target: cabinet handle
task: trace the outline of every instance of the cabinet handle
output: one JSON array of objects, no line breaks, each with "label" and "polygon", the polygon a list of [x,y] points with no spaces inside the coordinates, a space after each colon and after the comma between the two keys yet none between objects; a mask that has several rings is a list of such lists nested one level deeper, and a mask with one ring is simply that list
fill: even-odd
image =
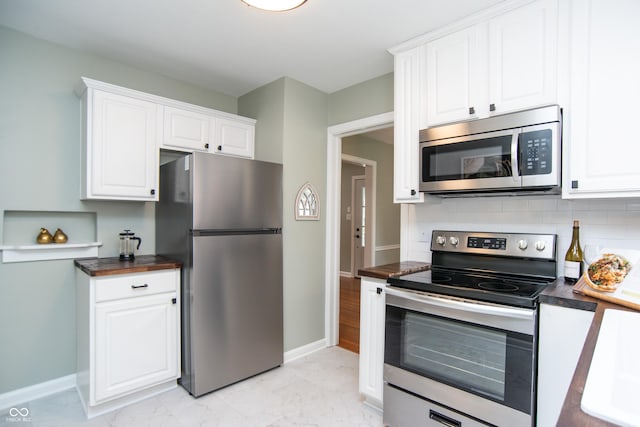
[{"label": "cabinet handle", "polygon": [[378,287],[376,288],[376,292],[378,295],[382,293],[382,288]]},{"label": "cabinet handle", "polygon": [[571,183],[571,187],[572,189],[576,189],[579,188],[579,181],[577,180],[572,180]]},{"label": "cabinet handle", "polygon": [[222,147],[220,144],[217,148],[218,151],[222,151]]},{"label": "cabinet handle", "polygon": [[475,114],[475,108],[473,107],[469,107],[469,114],[471,115]]},{"label": "cabinet handle", "polygon": [[177,302],[177,298],[172,298],[172,304],[176,304]]},{"label": "cabinet handle", "polygon": [[146,284],[138,285],[131,285],[132,290],[133,289],[136,289],[147,288],[149,285],[145,283]]},{"label": "cabinet handle", "polygon": [[461,427],[461,422],[430,409],[429,414],[429,418],[445,426],[450,427]]},{"label": "cabinet handle", "polygon": [[209,149],[209,143],[206,143],[204,146],[205,149]]},{"label": "cabinet handle", "polygon": [[492,112],[496,110],[495,104],[492,103],[491,105],[490,103],[489,110]]},{"label": "cabinet handle", "polygon": [[415,189],[411,189],[411,193],[410,191],[411,196],[415,196],[416,195],[416,191]]},{"label": "cabinet handle", "polygon": [[151,189],[150,192],[151,195],[155,195],[155,189]]}]

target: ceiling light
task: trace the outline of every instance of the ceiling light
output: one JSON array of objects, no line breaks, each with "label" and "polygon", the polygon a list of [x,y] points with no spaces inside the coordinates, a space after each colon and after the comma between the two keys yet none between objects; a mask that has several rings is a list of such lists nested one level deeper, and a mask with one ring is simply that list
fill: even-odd
[{"label": "ceiling light", "polygon": [[293,9],[298,7],[307,1],[305,0],[240,0],[244,3],[250,6],[261,9],[269,11],[285,11]]}]

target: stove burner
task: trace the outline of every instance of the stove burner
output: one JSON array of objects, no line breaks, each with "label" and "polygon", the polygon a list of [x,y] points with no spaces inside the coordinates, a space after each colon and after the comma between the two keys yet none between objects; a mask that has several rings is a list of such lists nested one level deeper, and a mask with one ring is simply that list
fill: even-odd
[{"label": "stove burner", "polygon": [[480,288],[491,291],[502,292],[514,292],[518,290],[520,286],[513,284],[501,282],[481,282],[476,285]]},{"label": "stove burner", "polygon": [[434,283],[443,283],[452,281],[452,277],[450,276],[443,276],[437,275],[437,276],[432,274],[432,279]]}]

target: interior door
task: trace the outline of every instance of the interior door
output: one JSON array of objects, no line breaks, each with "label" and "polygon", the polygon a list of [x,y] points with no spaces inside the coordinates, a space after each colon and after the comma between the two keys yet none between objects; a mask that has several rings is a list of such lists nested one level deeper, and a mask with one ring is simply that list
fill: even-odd
[{"label": "interior door", "polygon": [[358,270],[364,267],[365,249],[367,242],[366,213],[365,215],[367,199],[366,198],[365,176],[358,176],[353,177],[352,186],[353,208],[352,233],[353,253],[353,272],[355,277],[359,277]]}]

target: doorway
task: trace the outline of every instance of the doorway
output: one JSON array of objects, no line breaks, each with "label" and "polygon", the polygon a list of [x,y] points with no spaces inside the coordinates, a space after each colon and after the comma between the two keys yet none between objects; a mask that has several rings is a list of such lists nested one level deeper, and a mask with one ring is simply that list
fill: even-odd
[{"label": "doorway", "polygon": [[[337,345],[339,336],[340,284],[340,265],[341,193],[342,139],[346,137],[393,126],[393,112],[390,112],[338,125],[332,126],[328,129],[327,156],[327,192],[326,211],[327,218],[325,264],[325,332],[327,346]],[[375,261],[375,231],[370,222],[371,233],[367,236],[370,243],[369,250],[365,250],[365,254],[371,253],[371,266]]]},{"label": "doorway", "polygon": [[351,242],[351,255],[352,261],[351,270],[355,278],[359,278],[359,270],[365,266],[365,249],[368,243],[367,234],[369,232],[367,224],[367,216],[366,212],[367,206],[367,198],[365,180],[365,175],[352,176],[352,186],[351,197],[352,201],[351,208],[352,213]]}]

